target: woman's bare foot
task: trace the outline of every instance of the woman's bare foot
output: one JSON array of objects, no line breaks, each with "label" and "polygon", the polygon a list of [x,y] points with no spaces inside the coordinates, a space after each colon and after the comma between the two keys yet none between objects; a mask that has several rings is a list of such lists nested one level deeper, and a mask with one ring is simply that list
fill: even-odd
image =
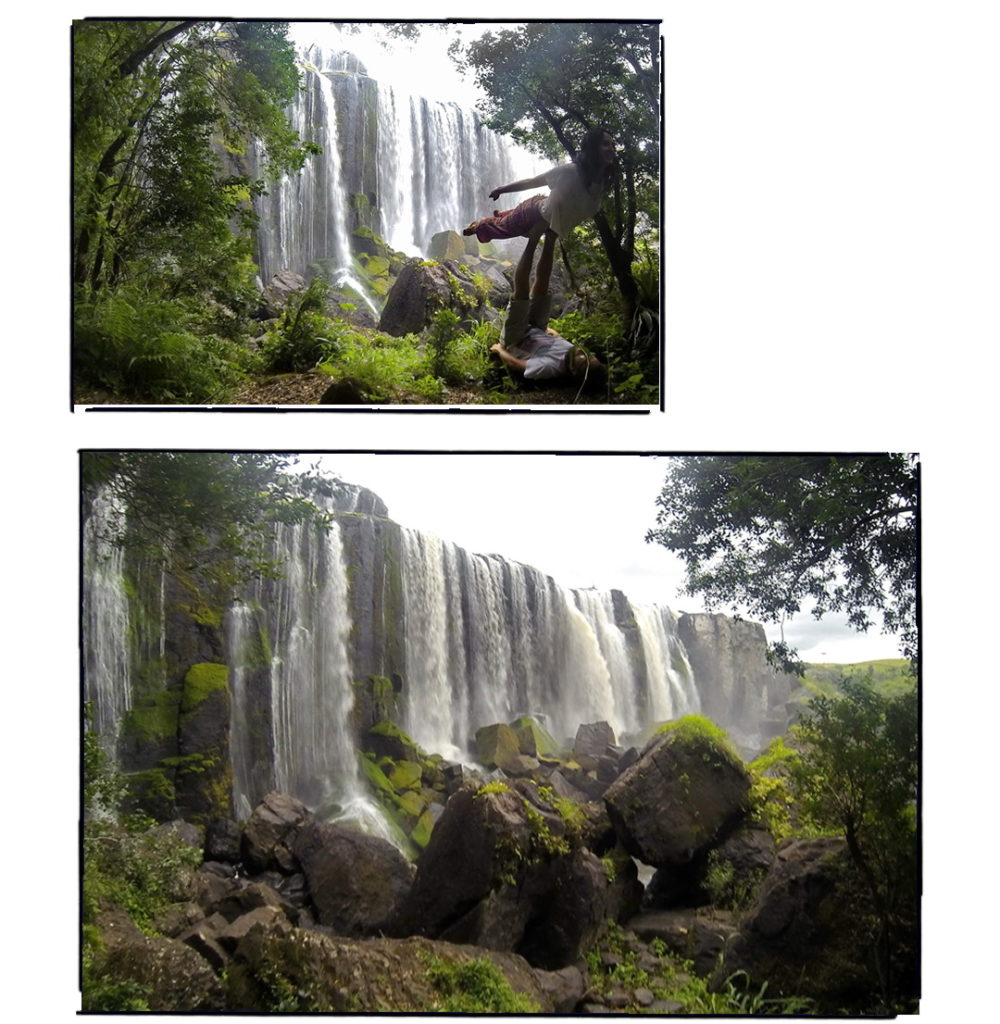
[{"label": "woman's bare foot", "polygon": [[478,225],[478,221],[474,220],[462,231],[464,236],[467,236],[475,234]]}]

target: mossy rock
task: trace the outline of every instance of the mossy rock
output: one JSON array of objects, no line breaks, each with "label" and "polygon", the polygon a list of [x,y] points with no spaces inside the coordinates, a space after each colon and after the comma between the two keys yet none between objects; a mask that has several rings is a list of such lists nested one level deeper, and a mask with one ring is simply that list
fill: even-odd
[{"label": "mossy rock", "polygon": [[389,776],[390,782],[395,790],[417,790],[421,787],[422,775],[421,764],[404,760],[397,763]]},{"label": "mossy rock", "polygon": [[422,849],[426,847],[430,839],[436,819],[434,812],[429,808],[421,814],[417,823],[410,835],[412,842]]},{"label": "mossy rock", "polygon": [[228,667],[224,664],[203,662],[191,666],[184,678],[184,686],[180,704],[180,712],[187,715],[216,691],[228,689]]},{"label": "mossy rock", "polygon": [[377,792],[389,795],[395,796],[395,792],[391,783],[386,775],[374,761],[367,757],[362,757],[361,762],[362,772]]},{"label": "mossy rock", "polygon": [[545,728],[533,718],[529,716],[523,716],[510,724],[517,737],[521,754],[533,757],[557,757],[560,752],[559,744]]},{"label": "mossy rock", "polygon": [[517,735],[511,727],[503,722],[479,728],[476,733],[476,746],[478,760],[487,767],[491,768],[514,764],[521,755]]},{"label": "mossy rock", "polygon": [[368,732],[366,746],[378,757],[387,756],[396,761],[407,760],[417,762],[420,758],[420,751],[418,746],[412,738],[396,724],[386,719],[374,725]]},{"label": "mossy rock", "polygon": [[407,815],[412,818],[417,819],[423,814],[427,807],[427,802],[421,793],[413,790],[409,790],[398,795],[397,802],[397,806]]}]

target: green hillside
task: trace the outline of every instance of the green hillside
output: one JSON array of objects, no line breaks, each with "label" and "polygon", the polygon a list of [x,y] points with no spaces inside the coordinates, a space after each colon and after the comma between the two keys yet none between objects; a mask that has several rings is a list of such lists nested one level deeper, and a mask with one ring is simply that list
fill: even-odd
[{"label": "green hillside", "polygon": [[906,659],[882,659],[849,664],[807,664],[802,686],[811,693],[831,695],[838,691],[843,680],[852,677],[858,677],[870,681],[877,692],[886,696],[894,696],[907,691],[915,685],[916,680],[911,670],[910,662]]}]

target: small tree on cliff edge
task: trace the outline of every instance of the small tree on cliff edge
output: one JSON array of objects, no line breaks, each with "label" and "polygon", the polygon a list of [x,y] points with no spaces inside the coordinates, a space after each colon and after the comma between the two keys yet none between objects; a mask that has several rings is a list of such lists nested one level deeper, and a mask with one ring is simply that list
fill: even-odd
[{"label": "small tree on cliff edge", "polygon": [[[914,455],[685,456],[672,459],[658,503],[657,525],[646,537],[681,555],[686,567],[685,593],[701,595],[709,608],[728,606],[735,612],[741,608],[766,622],[780,623],[810,602],[812,615],[818,619],[828,612],[844,612],[853,628],[865,632],[880,617],[883,632],[899,634],[902,653],[915,664],[918,656],[917,601],[919,466]],[[783,642],[772,645],[771,656],[786,668],[801,670],[794,651]]]}]

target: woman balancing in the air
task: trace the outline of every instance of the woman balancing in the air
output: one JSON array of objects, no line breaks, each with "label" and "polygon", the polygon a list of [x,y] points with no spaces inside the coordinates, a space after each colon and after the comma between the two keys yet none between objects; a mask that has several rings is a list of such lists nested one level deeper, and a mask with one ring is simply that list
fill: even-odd
[{"label": "woman balancing in the air", "polygon": [[[573,161],[553,168],[536,177],[522,180],[494,189],[489,195],[494,201],[502,194],[546,186],[550,188],[548,196],[534,195],[507,211],[495,210],[493,216],[471,222],[462,233],[475,236],[483,243],[496,239],[526,237],[528,242],[515,270],[513,295],[507,315],[517,321],[543,328],[547,326],[551,302],[548,292],[556,237],[568,235],[575,226],[596,213],[612,183],[616,162],[614,140],[603,128],[593,128],[587,132]],[[532,286],[529,290],[532,263],[537,242],[544,233],[545,239]]]}]

